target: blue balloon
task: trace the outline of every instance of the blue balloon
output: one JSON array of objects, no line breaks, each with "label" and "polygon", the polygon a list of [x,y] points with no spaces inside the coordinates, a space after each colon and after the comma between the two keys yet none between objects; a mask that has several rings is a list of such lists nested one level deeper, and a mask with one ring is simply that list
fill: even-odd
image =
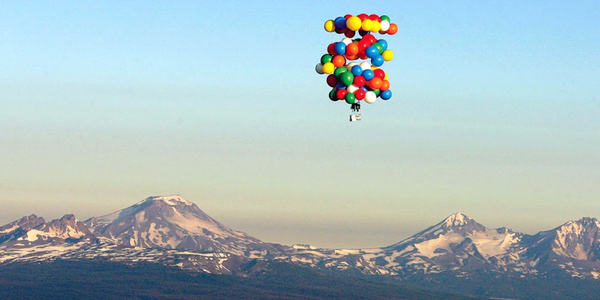
[{"label": "blue balloon", "polygon": [[346,28],[346,24],[347,20],[343,17],[339,17],[334,20],[334,24],[337,29],[342,30]]},{"label": "blue balloon", "polygon": [[382,55],[377,55],[371,59],[371,64],[374,66],[379,67],[384,64],[384,59]]},{"label": "blue balloon", "polygon": [[341,81],[337,83],[335,89],[346,89],[346,87]]},{"label": "blue balloon", "polygon": [[379,49],[376,49],[378,48],[374,46],[370,46],[365,49],[365,53],[367,57],[372,58],[378,55],[379,55]]},{"label": "blue balloon", "polygon": [[377,42],[382,46],[384,52],[386,49],[387,51],[388,45],[387,41],[383,40],[385,39],[379,39]]},{"label": "blue balloon", "polygon": [[358,88],[361,89],[365,91],[365,92],[368,91],[367,87],[363,86],[363,87]]},{"label": "blue balloon", "polygon": [[339,43],[336,43],[334,48],[337,54],[342,55],[344,55],[346,52],[346,44],[342,42],[337,42]]},{"label": "blue balloon", "polygon": [[351,71],[354,76],[356,76],[361,75],[363,71],[361,67],[358,65],[356,65],[352,67]]},{"label": "blue balloon", "polygon": [[381,91],[379,96],[384,100],[388,100],[392,97],[392,93],[391,90],[387,89],[389,90]]},{"label": "blue balloon", "polygon": [[362,71],[362,75],[365,79],[367,81],[371,80],[374,76],[374,72],[371,70],[369,69]]}]

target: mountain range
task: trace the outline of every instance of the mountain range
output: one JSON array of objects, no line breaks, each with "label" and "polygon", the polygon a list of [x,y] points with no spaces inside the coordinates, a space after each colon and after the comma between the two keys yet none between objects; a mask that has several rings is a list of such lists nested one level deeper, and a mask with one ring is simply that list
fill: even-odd
[{"label": "mountain range", "polygon": [[30,215],[0,227],[0,265],[21,262],[39,262],[59,260],[103,259],[108,261],[129,263],[152,262],[198,272],[214,274],[232,274],[247,277],[262,273],[272,262],[304,266],[323,272],[392,280],[406,280],[416,276],[439,275],[461,278],[480,278],[484,276],[506,276],[535,280],[559,275],[595,281],[600,278],[600,222],[593,217],[568,222],[553,229],[530,235],[504,228],[490,229],[461,213],[452,214],[440,222],[395,244],[378,248],[358,249],[328,249],[305,245],[283,245],[265,242],[241,232],[229,228],[206,214],[195,204],[177,195],[150,197],[129,207],[109,214],[80,221],[74,215],[66,215],[59,219],[48,222],[35,215]]}]

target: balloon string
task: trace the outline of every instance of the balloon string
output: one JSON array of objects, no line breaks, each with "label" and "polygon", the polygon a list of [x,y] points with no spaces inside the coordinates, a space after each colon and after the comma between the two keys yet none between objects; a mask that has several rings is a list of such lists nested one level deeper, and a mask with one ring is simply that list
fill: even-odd
[{"label": "balloon string", "polygon": [[358,103],[355,103],[351,104],[351,110],[354,111],[359,112],[360,108],[360,104]]}]

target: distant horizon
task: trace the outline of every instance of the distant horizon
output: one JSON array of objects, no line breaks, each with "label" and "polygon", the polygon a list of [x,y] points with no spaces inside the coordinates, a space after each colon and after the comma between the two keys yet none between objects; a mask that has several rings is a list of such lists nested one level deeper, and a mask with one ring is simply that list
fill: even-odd
[{"label": "distant horizon", "polygon": [[[208,215],[225,226],[237,231],[243,232],[264,242],[275,244],[280,244],[289,246],[298,245],[308,245],[320,248],[345,249],[358,249],[381,248],[389,246],[400,242],[403,240],[437,225],[457,215],[462,215],[478,223],[491,230],[496,230],[502,228],[506,228],[522,234],[530,235],[534,235],[540,232],[549,231],[562,226],[570,222],[582,221],[583,219],[588,218],[595,220],[599,220],[593,216],[583,216],[579,219],[574,220],[572,219],[548,229],[538,231],[532,234],[513,229],[513,228],[505,225],[503,226],[493,228],[481,223],[471,216],[458,211],[450,214],[436,223],[427,226],[395,242],[385,245],[370,247],[329,247],[316,244],[306,243],[289,243],[273,242],[259,237],[243,229],[231,227],[227,223],[220,220],[207,213],[198,205],[195,202],[184,197],[179,194],[166,194],[164,195],[157,195],[149,196],[132,204],[110,212],[92,216],[82,219],[77,218],[77,214],[66,213],[59,217],[55,217],[48,219],[43,216],[33,213],[23,216],[7,222],[0,222],[0,227],[9,224],[22,218],[34,215],[42,218],[47,222],[54,220],[60,219],[65,216],[72,215],[80,221],[83,222],[95,217],[99,217],[113,214],[150,199],[155,198],[162,198],[179,197],[194,204]],[[276,228],[272,231],[277,231]]]}]

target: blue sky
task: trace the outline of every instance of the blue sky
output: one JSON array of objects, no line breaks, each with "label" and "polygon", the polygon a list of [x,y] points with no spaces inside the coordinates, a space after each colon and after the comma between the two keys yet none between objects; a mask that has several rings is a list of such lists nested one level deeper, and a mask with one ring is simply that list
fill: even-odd
[{"label": "blue sky", "polygon": [[[179,194],[225,224],[269,242],[308,243],[324,247],[365,247],[390,245],[460,210],[489,227],[507,226],[530,234],[585,216],[600,217],[600,5],[598,1],[461,1],[395,2],[366,6],[363,0],[338,3],[315,1],[184,1],[162,2],[133,1],[27,2],[0,1],[0,223],[4,224],[32,213],[51,219],[73,212],[81,220],[129,206],[151,195]],[[387,14],[400,28],[395,36],[384,36],[396,57],[382,66],[390,77],[393,99],[362,106],[363,122],[348,123],[349,105],[328,100],[325,77],[313,71],[328,44],[342,37],[322,30],[325,21],[346,14]]]}]

